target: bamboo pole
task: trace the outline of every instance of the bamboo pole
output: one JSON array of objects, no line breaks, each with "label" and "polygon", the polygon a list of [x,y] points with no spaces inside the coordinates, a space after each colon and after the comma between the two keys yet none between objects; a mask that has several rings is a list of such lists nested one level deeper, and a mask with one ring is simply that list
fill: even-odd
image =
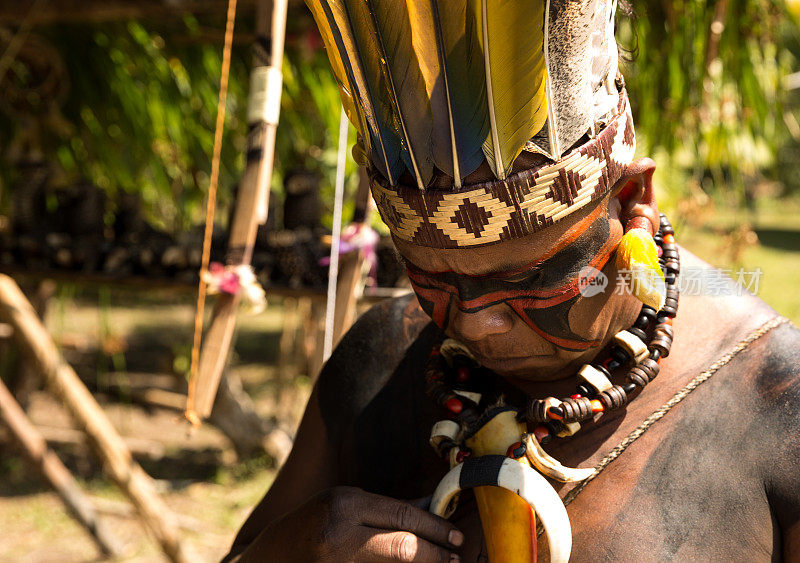
[{"label": "bamboo pole", "polygon": [[14,327],[14,336],[19,345],[33,358],[42,373],[49,389],[62,401],[80,428],[86,432],[90,442],[104,463],[106,472],[130,499],[135,506],[147,528],[152,532],[166,554],[174,562],[190,561],[180,541],[179,530],[175,517],[157,494],[152,480],[133,459],[121,436],[117,432],[99,405],[58,351],[50,335],[17,285],[10,277],[0,274],[0,318]]},{"label": "bamboo pole", "polygon": [[[268,0],[259,0],[256,20],[258,43],[270,44],[271,49],[268,62],[265,52],[256,51],[251,79],[251,87],[248,111],[249,134],[246,166],[237,198],[228,244],[227,265],[250,265],[258,225],[265,223],[268,206],[269,188],[272,171],[279,111],[282,79],[281,71],[288,6],[288,0],[274,0],[269,43],[266,38]],[[190,389],[186,412],[187,419],[196,423],[210,414],[233,339],[239,295],[222,294],[217,297],[210,324],[204,338],[193,391]]]},{"label": "bamboo pole", "polygon": [[118,556],[122,554],[123,544],[97,515],[92,502],[82,491],[77,482],[55,453],[48,448],[44,437],[38,432],[21,407],[15,400],[8,388],[0,380],[0,417],[6,424],[25,452],[61,498],[70,513],[91,535],[102,553],[107,556]]}]

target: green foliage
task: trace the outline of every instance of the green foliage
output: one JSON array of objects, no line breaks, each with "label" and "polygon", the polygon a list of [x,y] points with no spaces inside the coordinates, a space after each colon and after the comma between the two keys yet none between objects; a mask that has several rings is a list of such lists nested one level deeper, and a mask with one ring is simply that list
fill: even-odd
[{"label": "green foliage", "polygon": [[788,141],[783,123],[786,95],[782,80],[796,65],[797,60],[787,45],[787,39],[796,35],[796,28],[780,4],[767,0],[670,0],[666,2],[633,0],[635,19],[620,18],[620,41],[632,54],[632,61],[622,65],[632,100],[641,146],[650,154],[664,150],[671,166],[680,168],[710,191],[716,188],[740,194],[751,186],[758,176],[773,169],[780,147]]},{"label": "green foliage", "polygon": [[[70,83],[68,96],[60,112],[63,117],[55,125],[42,114],[32,118],[42,129],[40,149],[46,161],[58,163],[65,174],[63,184],[84,176],[112,196],[121,191],[140,194],[152,221],[169,231],[178,232],[202,221],[209,179],[221,64],[221,44],[202,39],[204,30],[194,18],[188,15],[178,27],[164,28],[135,21],[97,26],[66,26],[38,31],[63,57]],[[287,171],[300,168],[316,172],[322,180],[324,202],[332,202],[337,154],[340,103],[338,89],[313,28],[306,26],[298,38],[288,42],[284,64],[284,88],[276,149],[273,188],[280,198],[283,177]],[[243,172],[247,130],[246,109],[250,63],[250,48],[236,42],[232,58],[219,186],[218,220],[225,217],[232,190]],[[16,137],[31,122],[0,115],[0,135],[8,139]],[[357,187],[356,165],[349,157],[347,167],[347,194]],[[8,183],[11,172],[4,161],[0,176]],[[252,28],[252,22],[238,21],[236,32]],[[350,128],[350,146],[355,142],[355,132]]]},{"label": "green foliage", "polygon": [[[341,105],[338,87],[324,51],[313,47],[317,33],[312,29],[306,37],[306,41],[287,48],[283,66],[284,83],[281,104],[281,113],[276,142],[276,172],[273,176],[273,189],[279,189],[284,174],[294,169],[301,169],[316,172],[322,181],[322,199],[332,210],[338,150],[338,141]],[[345,200],[345,222],[350,215],[353,203],[351,195],[357,188],[358,179],[357,166],[349,153],[346,165]],[[355,129],[348,125],[348,147],[352,147],[355,142]],[[330,227],[330,215],[325,219]]]},{"label": "green foliage", "polygon": [[[113,196],[120,191],[139,193],[153,218],[167,230],[179,232],[197,219],[208,183],[221,61],[220,48],[212,44],[168,45],[162,35],[134,21],[123,24],[105,24],[101,26],[62,26],[41,33],[63,56],[70,84],[69,94],[61,111],[66,122],[61,127],[48,129],[43,120],[42,149],[47,161],[59,163],[69,182],[82,175]],[[241,77],[247,73],[243,53],[237,51],[232,61],[232,75],[238,78],[231,81],[228,98],[228,114],[221,170],[222,202],[229,193],[224,189],[236,181],[241,173],[246,127],[240,117],[247,96]],[[199,35],[197,21],[187,16],[182,32],[190,37]],[[12,122],[8,128],[13,136],[22,122]]]}]

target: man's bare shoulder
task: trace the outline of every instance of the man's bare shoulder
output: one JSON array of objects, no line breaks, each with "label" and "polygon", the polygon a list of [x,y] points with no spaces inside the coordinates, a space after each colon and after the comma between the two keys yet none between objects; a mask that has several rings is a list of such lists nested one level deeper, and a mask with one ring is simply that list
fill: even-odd
[{"label": "man's bare shoulder", "polygon": [[[423,332],[438,330],[420,308],[415,296],[408,295],[380,302],[363,314],[343,338],[322,370],[317,386],[322,415],[331,432],[347,425],[386,385],[390,378],[403,369],[403,364],[419,361],[418,355],[413,354],[414,347]],[[415,373],[420,370],[404,370]]]}]

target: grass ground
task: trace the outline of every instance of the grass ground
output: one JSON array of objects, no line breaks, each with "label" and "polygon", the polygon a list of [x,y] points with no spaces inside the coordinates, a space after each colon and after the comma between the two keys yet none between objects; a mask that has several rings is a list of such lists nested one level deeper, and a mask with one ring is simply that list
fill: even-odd
[{"label": "grass ground", "polygon": [[[680,244],[717,267],[735,272],[742,268],[746,271],[761,270],[760,282],[756,293],[780,313],[792,319],[795,324],[800,325],[800,205],[800,198],[760,201],[756,212],[752,213],[724,208],[712,208],[709,201],[707,208],[697,210],[693,218],[679,222],[676,226],[676,238]],[[748,240],[747,232],[736,228],[750,222],[758,241]]]}]

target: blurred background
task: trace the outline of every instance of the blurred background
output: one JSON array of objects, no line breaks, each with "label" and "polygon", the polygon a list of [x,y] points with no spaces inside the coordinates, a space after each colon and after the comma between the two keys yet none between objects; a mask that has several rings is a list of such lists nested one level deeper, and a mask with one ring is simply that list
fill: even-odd
[{"label": "blurred background", "polygon": [[[240,316],[231,360],[209,423],[190,432],[182,417],[190,354],[225,26],[225,2],[205,0],[31,0],[24,2],[0,1],[0,271],[13,277],[36,308],[65,359],[91,391],[178,520],[181,535],[200,560],[216,560],[224,554],[250,508],[263,496],[288,448],[322,359],[321,350],[340,111],[339,93],[314,24],[302,1],[290,1],[283,69],[284,80],[268,223],[259,230],[252,265],[267,293],[268,307],[256,316]],[[749,287],[781,313],[800,323],[800,56],[800,3],[762,0],[635,0],[617,13],[623,69],[637,127],[638,154],[656,160],[659,207],[671,217],[679,243],[736,279],[744,271]],[[124,494],[106,478],[101,462],[59,400],[9,338],[8,324],[0,328],[0,378],[121,540],[123,560],[163,561],[159,545],[150,539]],[[86,561],[100,557],[94,541],[72,518],[0,422],[0,561]],[[253,2],[241,0],[236,21],[211,259],[222,260],[234,201],[244,167],[247,131],[245,114],[255,26]],[[358,311],[408,286],[377,214],[366,219],[382,237],[374,246],[374,268],[354,286]],[[346,165],[344,223],[365,210],[357,167],[350,157]]]}]

